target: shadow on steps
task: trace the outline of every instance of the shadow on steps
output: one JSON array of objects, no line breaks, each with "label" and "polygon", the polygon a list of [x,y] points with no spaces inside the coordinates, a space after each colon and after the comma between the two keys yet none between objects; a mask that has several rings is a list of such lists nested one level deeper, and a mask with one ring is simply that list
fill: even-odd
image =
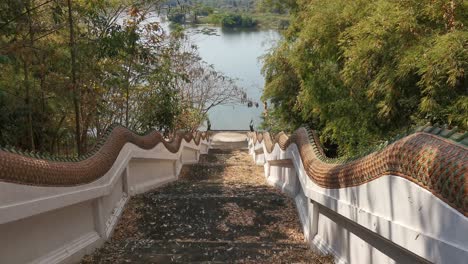
[{"label": "shadow on steps", "polygon": [[85,257],[82,263],[331,263],[329,258],[314,254],[305,243],[296,209],[293,201],[272,187],[266,185],[263,174],[263,168],[253,164],[246,150],[215,149],[200,157],[200,163],[186,166],[182,170],[179,180],[150,192],[132,198],[125,210],[112,239],[92,255]]}]

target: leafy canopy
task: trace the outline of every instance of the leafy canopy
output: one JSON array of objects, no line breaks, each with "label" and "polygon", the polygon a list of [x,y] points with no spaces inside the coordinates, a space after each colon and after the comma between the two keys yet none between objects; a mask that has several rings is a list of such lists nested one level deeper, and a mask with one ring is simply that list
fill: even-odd
[{"label": "leafy canopy", "polygon": [[291,12],[291,24],[285,32],[283,41],[264,58],[264,71],[266,83],[263,97],[274,105],[265,121],[265,128],[296,128],[302,124],[308,124],[321,131],[323,141],[338,145],[341,154],[353,154],[396,135],[412,126],[428,122],[437,123],[468,129],[468,85],[467,81],[468,63],[468,33],[466,29],[468,22],[468,2],[460,0],[404,0],[400,1],[386,0],[333,0],[298,0],[289,4]]}]

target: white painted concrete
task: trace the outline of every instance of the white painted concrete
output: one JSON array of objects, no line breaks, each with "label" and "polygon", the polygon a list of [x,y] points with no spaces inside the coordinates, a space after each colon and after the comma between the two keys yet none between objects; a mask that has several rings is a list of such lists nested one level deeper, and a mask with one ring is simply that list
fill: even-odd
[{"label": "white painted concrete", "polygon": [[[254,150],[264,144],[254,144],[249,138],[249,153],[253,156],[254,162],[265,166],[265,174],[268,182],[280,188],[294,198],[300,215],[305,235],[315,250],[334,255],[337,263],[411,263],[425,261],[437,263],[465,263],[468,258],[468,218],[445,203],[423,188],[401,177],[391,175],[387,175],[362,185],[354,187],[337,189],[325,189],[315,184],[306,174],[296,145],[292,144],[284,151],[276,144],[271,154],[267,152],[265,146],[262,159],[256,156]],[[267,160],[292,159],[294,166],[293,172],[285,168],[278,168],[268,165]]]},{"label": "white painted concrete", "polygon": [[124,146],[110,170],[101,178],[91,183],[72,187],[45,187],[31,186],[0,182],[0,263],[16,264],[23,263],[74,263],[79,261],[83,255],[89,253],[110,237],[127,201],[131,195],[139,194],[177,179],[182,165],[197,162],[200,154],[208,153],[210,142],[203,139],[198,146],[193,141],[189,142],[182,140],[181,147],[177,153],[171,153],[160,143],[151,150],[145,150],[129,143]]},{"label": "white painted concrete", "polygon": [[[264,149],[263,144],[255,143],[257,144],[252,144],[253,146],[251,151],[249,150],[249,154],[250,152],[253,157],[254,161],[257,165],[264,165],[265,163],[265,157],[266,149]],[[263,150],[263,153],[261,154],[256,154],[258,153],[254,152],[259,150]],[[249,149],[251,144],[249,142]]]},{"label": "white painted concrete", "polygon": [[247,138],[246,133],[232,132],[215,132],[212,137],[212,141],[216,143],[217,142],[245,142]]}]

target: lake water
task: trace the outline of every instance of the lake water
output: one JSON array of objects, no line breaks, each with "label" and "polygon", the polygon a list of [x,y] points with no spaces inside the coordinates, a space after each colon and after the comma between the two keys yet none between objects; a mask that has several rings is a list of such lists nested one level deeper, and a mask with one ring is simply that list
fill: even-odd
[{"label": "lake water", "polygon": [[[236,84],[240,87],[243,87],[247,94],[247,98],[258,103],[258,107],[248,107],[247,104],[241,105],[221,105],[211,108],[208,113],[211,124],[211,129],[216,130],[248,130],[250,121],[253,120],[255,129],[262,123],[263,104],[260,99],[264,83],[264,79],[261,73],[262,63],[259,58],[265,54],[280,38],[280,34],[274,30],[225,29],[219,27],[209,26],[199,26],[197,27],[186,27],[186,33],[191,43],[197,45],[200,56],[206,62],[213,65],[215,69],[236,80]],[[149,16],[147,22],[159,22],[166,32],[170,32],[169,23],[156,14]],[[208,32],[211,34],[206,34],[201,32]]]},{"label": "lake water", "polygon": [[188,29],[190,40],[199,47],[199,52],[203,60],[210,64],[214,65],[215,69],[222,72],[226,75],[237,80],[238,86],[243,87],[247,93],[247,97],[253,101],[258,103],[258,108],[254,106],[249,108],[247,105],[222,105],[212,108],[208,113],[212,125],[212,129],[226,130],[249,129],[249,124],[252,119],[256,128],[262,122],[261,118],[263,111],[263,104],[260,99],[264,83],[264,79],[261,73],[262,64],[259,58],[269,50],[280,37],[277,31],[271,30],[232,30],[222,29],[218,27],[206,27],[217,33],[214,35],[207,35],[199,33],[200,29],[205,27],[194,28]]}]

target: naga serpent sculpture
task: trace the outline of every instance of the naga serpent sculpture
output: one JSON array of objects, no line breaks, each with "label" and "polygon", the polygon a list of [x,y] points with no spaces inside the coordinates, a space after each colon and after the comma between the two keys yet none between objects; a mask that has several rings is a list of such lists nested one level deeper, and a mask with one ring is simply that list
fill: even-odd
[{"label": "naga serpent sculpture", "polygon": [[131,143],[143,149],[148,150],[154,148],[157,144],[162,143],[170,152],[174,153],[178,152],[181,145],[182,139],[189,143],[192,139],[197,146],[202,139],[208,139],[209,135],[206,133],[178,132],[168,141],[164,139],[163,135],[157,131],[153,131],[143,136],[139,135],[120,125],[112,125],[106,132],[91,152],[81,157],[72,160],[54,157],[46,157],[42,155],[30,153],[18,153],[13,149],[0,148],[0,182],[7,182],[19,184],[39,186],[75,186],[89,183],[98,179],[103,176],[110,169],[117,158],[121,150],[126,143]]},{"label": "naga serpent sculpture", "polygon": [[468,171],[468,160],[467,133],[458,133],[454,130],[443,129],[429,126],[425,126],[417,131],[388,145],[383,145],[364,157],[348,160],[333,159],[326,157],[317,135],[314,131],[303,128],[298,129],[289,137],[282,132],[272,138],[268,132],[262,133],[248,133],[248,137],[255,143],[263,143],[267,152],[271,153],[277,143],[282,150],[286,150],[291,144],[296,144],[305,170],[309,178],[320,187],[333,189],[357,186],[376,179],[385,175],[393,175],[402,177],[429,191],[461,213],[468,217],[468,185],[467,181]]}]

